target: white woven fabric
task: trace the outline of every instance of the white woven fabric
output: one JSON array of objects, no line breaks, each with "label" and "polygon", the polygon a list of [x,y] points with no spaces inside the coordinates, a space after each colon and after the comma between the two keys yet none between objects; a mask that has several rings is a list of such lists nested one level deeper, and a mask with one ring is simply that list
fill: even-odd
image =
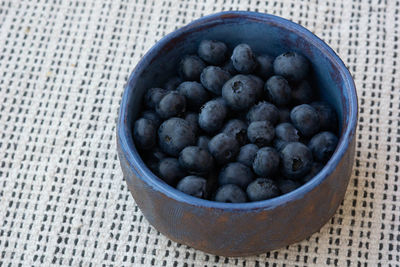
[{"label": "white woven fabric", "polygon": [[[144,0],[98,1],[61,1],[55,0],[23,1],[1,0],[0,8],[0,266],[99,266],[103,265],[129,266],[398,266],[400,261],[400,194],[398,189],[400,148],[400,93],[399,26],[400,0],[379,0],[277,1],[224,0],[168,1]],[[145,219],[132,198],[123,179],[116,153],[115,130],[119,104],[125,83],[134,66],[147,50],[164,35],[185,24],[204,15],[228,9],[266,12],[288,18],[305,26],[327,42],[339,54],[354,76],[358,92],[360,109],[354,170],[344,202],[330,222],[307,240],[273,252],[248,258],[228,258],[213,256],[173,242],[157,232]]]}]

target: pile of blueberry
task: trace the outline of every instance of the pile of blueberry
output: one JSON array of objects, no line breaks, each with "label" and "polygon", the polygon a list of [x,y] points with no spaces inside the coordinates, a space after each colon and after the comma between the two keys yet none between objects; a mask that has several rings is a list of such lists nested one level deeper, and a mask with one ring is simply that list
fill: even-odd
[{"label": "pile of blueberry", "polygon": [[290,192],[313,178],[330,158],[338,143],[337,115],[331,106],[317,99],[316,93],[307,79],[310,71],[310,64],[304,56],[295,52],[287,52],[274,58],[269,55],[255,55],[250,46],[246,44],[240,44],[235,47],[229,60],[228,47],[222,42],[204,39],[199,45],[197,54],[185,55],[179,62],[178,75],[168,80],[163,88],[151,88],[146,91],[143,99],[145,108],[134,125],[134,141],[142,157],[151,170],[168,184],[183,192],[196,197],[223,202],[236,203],[269,199]]}]

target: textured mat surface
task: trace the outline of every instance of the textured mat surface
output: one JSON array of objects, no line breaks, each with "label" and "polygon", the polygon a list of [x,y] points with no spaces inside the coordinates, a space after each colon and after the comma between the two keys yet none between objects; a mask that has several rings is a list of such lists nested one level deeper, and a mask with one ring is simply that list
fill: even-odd
[{"label": "textured mat surface", "polygon": [[[52,265],[75,266],[98,266],[104,265],[127,266],[390,266],[400,265],[400,193],[398,188],[400,148],[400,88],[399,31],[400,1],[360,1],[333,0],[277,1],[222,0],[172,1],[139,0],[131,1],[8,1],[0,0],[0,266],[45,266]],[[359,98],[360,109],[354,169],[345,200],[331,221],[309,239],[279,250],[253,257],[243,258],[216,257],[170,241],[151,227],[135,204],[123,179],[117,158],[115,142],[115,124],[123,88],[129,74],[137,62],[154,43],[167,33],[204,15],[228,9],[252,10],[271,13],[293,20],[308,28],[328,43],[339,54],[354,76]]]}]

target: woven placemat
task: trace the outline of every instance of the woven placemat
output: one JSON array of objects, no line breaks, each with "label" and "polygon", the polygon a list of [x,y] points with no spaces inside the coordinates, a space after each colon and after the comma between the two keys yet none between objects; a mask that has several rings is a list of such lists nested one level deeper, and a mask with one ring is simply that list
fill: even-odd
[{"label": "woven placemat", "polygon": [[[103,265],[129,266],[398,266],[400,261],[400,194],[398,190],[400,147],[400,88],[399,31],[400,1],[295,0],[289,1],[210,0],[176,1],[157,0],[91,1],[66,1],[54,0],[22,1],[0,1],[0,266],[99,266]],[[229,9],[265,12],[285,17],[303,25],[327,42],[341,57],[355,78],[360,103],[355,164],[345,200],[329,223],[307,240],[269,253],[247,258],[225,258],[207,254],[169,240],[148,224],[132,198],[123,179],[116,152],[115,129],[119,105],[125,82],[136,63],[151,46],[164,35],[193,20],[207,14]]]}]

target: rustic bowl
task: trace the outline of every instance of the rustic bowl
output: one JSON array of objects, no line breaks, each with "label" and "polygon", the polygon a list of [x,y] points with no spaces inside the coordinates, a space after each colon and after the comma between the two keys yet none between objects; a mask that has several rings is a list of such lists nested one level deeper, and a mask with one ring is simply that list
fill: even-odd
[{"label": "rustic bowl", "polygon": [[[304,239],[320,229],[334,214],[344,197],[352,169],[355,145],[355,135],[357,119],[357,96],[353,80],[349,72],[341,60],[330,47],[308,30],[297,24],[276,16],[251,12],[223,12],[201,18],[169,34],[155,44],[139,62],[129,78],[121,103],[117,131],[118,154],[123,173],[133,197],[146,218],[158,231],[175,241],[209,253],[226,256],[241,256],[258,254],[282,247]],[[146,89],[162,85],[172,73],[176,73],[176,65],[182,54],[195,52],[198,44],[202,39],[215,39],[223,41],[231,48],[242,42],[249,43],[256,53],[265,52],[275,56],[289,50],[301,52],[311,61],[314,81],[322,98],[330,103],[336,110],[339,117],[340,131],[340,139],[336,151],[323,169],[309,182],[292,192],[269,200],[238,204],[214,202],[193,197],[185,194],[166,184],[150,171],[139,155],[132,138],[132,126],[140,110],[142,97]]]}]

